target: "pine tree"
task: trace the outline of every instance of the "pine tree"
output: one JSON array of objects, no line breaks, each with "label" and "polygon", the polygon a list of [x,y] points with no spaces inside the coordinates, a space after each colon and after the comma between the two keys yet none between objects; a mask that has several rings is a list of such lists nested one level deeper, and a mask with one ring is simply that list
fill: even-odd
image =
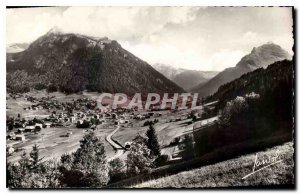
[{"label": "pine tree", "polygon": [[100,139],[96,136],[94,132],[89,132],[91,133],[86,134],[80,142],[80,146],[74,154],[73,152],[73,156],[64,155],[61,159],[61,161],[63,164],[61,171],[63,175],[61,181],[65,186],[70,187],[93,187],[97,188],[106,185],[109,180],[108,173],[108,168],[107,164],[105,151],[104,146]]},{"label": "pine tree", "polygon": [[152,154],[157,157],[161,155],[160,148],[157,136],[155,131],[155,127],[154,129],[153,124],[150,124],[149,128],[146,133],[146,134],[148,138],[146,145],[147,145],[148,149],[150,149]]},{"label": "pine tree", "polygon": [[33,147],[32,151],[30,153],[30,157],[32,162],[31,163],[31,167],[34,172],[38,171],[39,166],[39,162],[43,159],[40,159],[39,154],[39,150],[37,145],[35,144]]},{"label": "pine tree", "polygon": [[128,154],[127,157],[126,163],[127,169],[127,174],[130,175],[135,175],[143,173],[148,173],[153,165],[153,160],[151,154],[151,150],[147,148],[146,143],[148,142],[145,138],[138,134],[133,140]]},{"label": "pine tree", "polygon": [[190,135],[185,135],[184,137],[183,144],[180,145],[179,148],[181,151],[181,155],[183,160],[189,160],[194,158],[195,154],[194,154],[195,152],[193,140],[193,137]]}]

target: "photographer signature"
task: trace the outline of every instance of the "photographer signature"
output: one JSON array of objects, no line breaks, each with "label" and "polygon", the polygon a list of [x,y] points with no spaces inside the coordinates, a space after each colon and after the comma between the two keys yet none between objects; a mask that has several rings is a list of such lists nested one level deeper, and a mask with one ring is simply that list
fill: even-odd
[{"label": "photographer signature", "polygon": [[273,156],[264,157],[261,159],[258,158],[258,154],[256,153],[255,159],[253,167],[252,172],[243,177],[242,179],[245,179],[250,176],[264,169],[281,162],[283,161],[280,157],[279,151],[277,150],[275,155]]}]

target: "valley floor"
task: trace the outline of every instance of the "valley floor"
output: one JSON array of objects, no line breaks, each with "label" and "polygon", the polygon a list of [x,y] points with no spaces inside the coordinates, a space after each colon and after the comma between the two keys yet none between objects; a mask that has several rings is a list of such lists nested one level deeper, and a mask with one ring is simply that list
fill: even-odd
[{"label": "valley floor", "polygon": [[[187,133],[191,133],[193,125],[190,123],[191,119],[186,118],[188,114],[184,111],[175,112],[173,113],[168,110],[162,111],[155,111],[161,113],[161,116],[142,120],[130,119],[134,126],[126,127],[122,127],[115,133],[111,134],[116,128],[115,123],[108,126],[97,126],[96,134],[103,142],[105,147],[107,158],[110,160],[117,156],[126,161],[127,152],[115,151],[106,138],[110,133],[112,138],[123,146],[127,142],[131,142],[134,137],[138,134],[144,135],[150,126],[144,126],[145,121],[150,120],[159,119],[159,122],[154,125],[159,138],[159,143],[163,146],[162,153],[169,155],[171,159],[174,152],[176,152],[175,146],[169,146],[170,142],[176,137],[183,135]],[[40,133],[24,133],[25,139],[24,141],[7,140],[7,147],[13,147],[16,151],[12,154],[7,156],[7,161],[14,163],[21,159],[24,151],[29,154],[35,144],[39,147],[40,155],[43,160],[55,159],[59,159],[62,154],[67,153],[72,153],[79,147],[80,141],[86,133],[86,129],[76,128],[76,124],[71,124],[70,126],[64,127],[54,127],[42,129]],[[22,119],[30,120],[34,118],[47,118],[55,110],[58,112],[65,112],[67,111],[53,109],[49,110],[42,109],[34,110],[23,110],[26,108],[36,104],[21,97],[14,99],[7,93],[6,100],[6,112],[7,116],[17,118],[19,113]],[[74,94],[66,95],[60,92],[47,93],[45,90],[39,91],[34,91],[25,94],[27,95],[39,99],[43,97],[51,97],[61,103],[72,102],[79,99],[88,98],[96,101],[100,94],[95,92],[84,92],[81,94]],[[17,132],[17,128],[15,128],[11,131],[7,131],[7,135],[13,132]],[[73,133],[70,137],[65,137],[68,131]],[[142,110],[140,114],[146,114]]]},{"label": "valley floor", "polygon": [[[294,150],[292,141],[282,145],[271,148],[264,151],[246,155],[240,157],[215,164],[188,171],[178,173],[174,175],[168,176],[153,180],[148,181],[132,186],[134,188],[200,188],[223,187],[232,187],[255,186],[262,185],[266,186],[277,185],[294,185],[294,160],[293,158]],[[272,162],[260,166],[256,166],[255,170],[256,172],[250,175],[249,174],[253,172],[253,168],[255,161],[260,162],[263,160]]]}]

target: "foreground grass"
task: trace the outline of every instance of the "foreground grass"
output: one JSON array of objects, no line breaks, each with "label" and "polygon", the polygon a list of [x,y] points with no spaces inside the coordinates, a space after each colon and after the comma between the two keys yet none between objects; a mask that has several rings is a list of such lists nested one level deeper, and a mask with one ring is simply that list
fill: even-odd
[{"label": "foreground grass", "polygon": [[[138,188],[168,188],[172,187],[181,188],[196,188],[219,187],[247,186],[272,185],[281,185],[294,184],[294,164],[293,155],[294,151],[292,141],[283,145],[274,147],[265,151],[258,152],[254,154],[250,154],[215,164],[192,170],[183,172],[173,175],[164,177],[154,180],[147,181],[131,187]],[[274,157],[278,153],[282,161],[266,168],[242,180],[243,177],[252,172],[256,154],[259,160],[268,158],[269,156]],[[255,169],[259,169],[262,167],[258,167]]]}]

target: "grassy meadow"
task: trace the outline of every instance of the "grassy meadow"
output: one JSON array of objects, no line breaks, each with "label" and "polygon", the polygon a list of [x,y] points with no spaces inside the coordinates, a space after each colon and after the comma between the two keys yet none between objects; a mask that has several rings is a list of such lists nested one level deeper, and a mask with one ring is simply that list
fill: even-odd
[{"label": "grassy meadow", "polygon": [[[233,159],[211,165],[188,171],[178,173],[174,175],[163,177],[154,180],[150,180],[130,187],[133,188],[168,188],[172,187],[181,188],[200,188],[223,187],[236,187],[251,186],[286,185],[294,184],[294,171],[293,173],[294,163],[293,156],[294,150],[292,141],[282,145],[271,148],[264,151],[246,155]],[[256,155],[256,153],[259,159],[264,159],[270,156],[272,157],[278,153],[282,162],[277,163],[266,168],[242,180],[243,177],[252,172]]]}]

